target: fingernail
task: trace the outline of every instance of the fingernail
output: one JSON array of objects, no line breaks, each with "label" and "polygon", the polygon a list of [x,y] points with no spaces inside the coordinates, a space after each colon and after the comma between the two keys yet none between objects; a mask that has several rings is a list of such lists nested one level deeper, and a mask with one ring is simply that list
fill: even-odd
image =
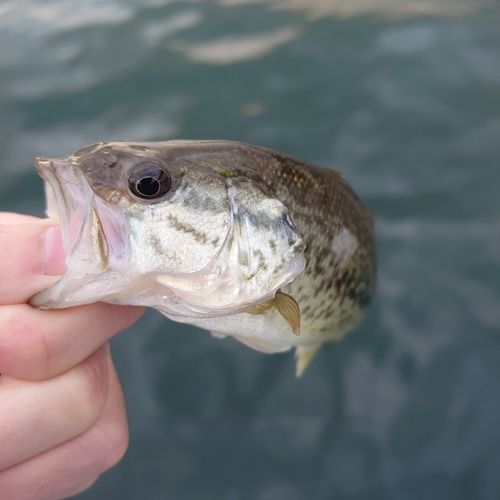
[{"label": "fingernail", "polygon": [[45,254],[45,275],[61,275],[66,272],[65,255],[62,240],[62,235],[60,226],[52,226],[47,229],[44,236]]}]

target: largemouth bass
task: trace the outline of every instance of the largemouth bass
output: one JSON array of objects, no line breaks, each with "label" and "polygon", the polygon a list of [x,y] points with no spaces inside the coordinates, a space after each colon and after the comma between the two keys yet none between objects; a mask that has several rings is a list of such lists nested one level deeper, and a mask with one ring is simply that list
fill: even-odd
[{"label": "largemouth bass", "polygon": [[64,308],[100,301],[153,307],[175,321],[186,322],[209,330],[217,337],[231,336],[249,346],[267,353],[281,352],[296,348],[296,375],[300,376],[320,346],[339,339],[360,321],[372,297],[375,285],[376,263],[372,217],[348,184],[338,172],[303,162],[271,150],[246,144],[226,141],[170,141],[151,143],[116,142],[90,145],[65,158],[37,158],[34,165],[46,183],[47,216],[60,218],[68,269],[66,275],[57,283],[33,297],[29,303],[41,309]]}]

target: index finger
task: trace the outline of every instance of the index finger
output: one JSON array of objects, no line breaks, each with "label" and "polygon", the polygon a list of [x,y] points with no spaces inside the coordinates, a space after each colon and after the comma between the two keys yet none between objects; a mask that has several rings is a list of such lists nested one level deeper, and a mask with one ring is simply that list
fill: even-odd
[{"label": "index finger", "polygon": [[145,308],[115,305],[98,302],[92,304],[70,308],[46,311],[38,310],[26,304],[13,305],[0,307],[0,373],[23,380],[38,380],[47,379],[64,372],[83,361],[101,346],[106,341],[138,320]]},{"label": "index finger", "polygon": [[15,224],[0,224],[0,372],[17,378],[40,379],[51,377],[71,368],[91,354],[105,341],[137,320],[144,309],[99,303],[75,308],[50,311],[39,311],[26,304],[32,296],[54,283],[65,272],[64,255],[58,221],[23,218],[11,217],[6,217]]}]

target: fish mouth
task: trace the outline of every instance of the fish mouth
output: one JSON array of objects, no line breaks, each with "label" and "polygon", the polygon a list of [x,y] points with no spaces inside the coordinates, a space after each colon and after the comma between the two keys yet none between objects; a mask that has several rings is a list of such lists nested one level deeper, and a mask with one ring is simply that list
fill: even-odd
[{"label": "fish mouth", "polygon": [[69,158],[54,158],[40,157],[35,159],[35,165],[39,174],[45,182],[46,202],[46,213],[48,217],[60,219],[67,267],[71,270],[87,274],[97,274],[103,272],[108,266],[108,251],[106,239],[96,207],[95,196],[89,183],[81,169]]}]

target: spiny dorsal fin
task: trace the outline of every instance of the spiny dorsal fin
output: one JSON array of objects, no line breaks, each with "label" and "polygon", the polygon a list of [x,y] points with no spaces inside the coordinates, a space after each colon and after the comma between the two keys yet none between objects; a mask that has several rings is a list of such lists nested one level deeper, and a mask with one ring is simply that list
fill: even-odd
[{"label": "spiny dorsal fin", "polygon": [[295,351],[296,365],[296,373],[295,371],[296,378],[300,378],[318,350],[322,344],[319,343],[312,345],[305,345],[297,346]]},{"label": "spiny dorsal fin", "polygon": [[301,321],[300,314],[300,309],[298,304],[293,297],[278,290],[276,293],[274,298],[253,306],[245,311],[251,314],[262,314],[267,310],[273,307],[275,307],[281,315],[290,326],[295,335],[300,335],[300,325]]}]

